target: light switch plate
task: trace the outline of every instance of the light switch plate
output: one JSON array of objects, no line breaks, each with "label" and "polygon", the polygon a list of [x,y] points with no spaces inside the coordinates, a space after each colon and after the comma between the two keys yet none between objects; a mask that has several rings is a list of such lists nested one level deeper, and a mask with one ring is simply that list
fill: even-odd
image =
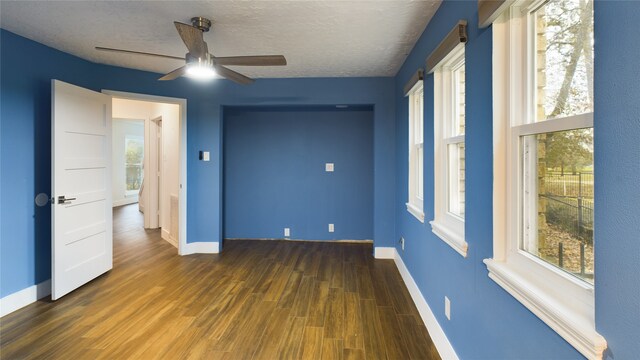
[{"label": "light switch plate", "polygon": [[326,162],[325,167],[326,172],[333,172],[334,170],[334,163],[327,163]]},{"label": "light switch plate", "polygon": [[289,237],[290,235],[290,228],[284,228],[284,235],[285,237]]},{"label": "light switch plate", "polygon": [[335,229],[334,226],[334,224],[328,224],[328,231],[331,233],[333,233]]},{"label": "light switch plate", "polygon": [[450,312],[451,306],[450,299],[446,296],[445,297],[445,315],[449,321],[451,318]]},{"label": "light switch plate", "polygon": [[210,152],[208,151],[204,151],[203,154],[203,161],[210,161]]}]

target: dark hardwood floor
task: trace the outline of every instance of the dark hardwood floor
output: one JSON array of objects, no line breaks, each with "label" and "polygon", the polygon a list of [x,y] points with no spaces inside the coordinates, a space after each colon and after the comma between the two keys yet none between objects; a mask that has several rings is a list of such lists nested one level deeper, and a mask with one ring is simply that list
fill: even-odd
[{"label": "dark hardwood floor", "polygon": [[371,244],[354,244],[319,242],[261,241],[226,241],[223,254],[178,256],[175,248],[160,238],[160,231],[145,231],[136,204],[114,209],[114,269],[56,302],[44,299],[0,319],[0,359],[48,358],[74,359],[320,359],[440,359],[392,260],[373,260]]}]

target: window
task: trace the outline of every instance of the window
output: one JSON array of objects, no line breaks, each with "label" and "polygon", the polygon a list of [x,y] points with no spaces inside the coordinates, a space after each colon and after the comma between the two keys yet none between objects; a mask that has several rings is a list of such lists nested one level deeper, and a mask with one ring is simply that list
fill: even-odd
[{"label": "window", "polygon": [[434,168],[435,180],[434,207],[434,220],[430,222],[434,233],[443,240],[454,248],[457,252],[466,257],[467,251],[467,244],[464,238],[465,197],[465,60],[464,43],[461,43],[435,67],[434,88]]},{"label": "window", "polygon": [[125,172],[126,180],[125,178],[126,194],[129,195],[137,195],[142,183],[143,175],[143,158],[144,154],[143,143],[143,137],[126,135],[125,138]]},{"label": "window", "polygon": [[418,80],[408,93],[409,97],[409,195],[408,203],[406,205],[409,212],[416,217],[419,221],[424,222],[423,203],[423,166],[424,162],[423,155],[423,102],[424,96],[422,80]]},{"label": "window", "polygon": [[520,1],[513,4],[493,25],[494,47],[494,258],[485,260],[489,271],[489,276],[588,358],[601,358],[607,342],[595,331],[593,265],[593,187],[593,9],[591,0],[552,0],[547,1]]}]

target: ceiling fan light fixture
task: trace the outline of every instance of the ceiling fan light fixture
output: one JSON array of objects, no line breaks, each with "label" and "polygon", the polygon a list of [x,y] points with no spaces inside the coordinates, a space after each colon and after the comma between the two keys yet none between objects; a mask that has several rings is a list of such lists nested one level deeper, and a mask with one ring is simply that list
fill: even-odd
[{"label": "ceiling fan light fixture", "polygon": [[[174,25],[180,37],[188,50],[184,58],[185,64],[162,76],[157,80],[162,81],[174,80],[183,76],[204,81],[215,79],[227,79],[241,85],[252,84],[254,80],[240,73],[226,67],[227,66],[283,66],[288,63],[283,55],[259,55],[237,56],[215,57],[209,52],[207,43],[204,41],[203,34],[211,29],[211,20],[201,17],[191,18],[192,26],[175,20]],[[176,60],[183,60],[182,57],[130,50],[100,47],[96,47],[97,50],[158,57]]]},{"label": "ceiling fan light fixture", "polygon": [[213,65],[213,62],[209,56],[203,59],[201,58],[191,58],[190,59],[188,55],[185,75],[191,78],[199,80],[209,80],[214,79],[219,77]]},{"label": "ceiling fan light fixture", "polygon": [[213,67],[195,63],[187,65],[186,75],[191,78],[198,80],[209,80],[214,79],[219,77],[217,73]]}]

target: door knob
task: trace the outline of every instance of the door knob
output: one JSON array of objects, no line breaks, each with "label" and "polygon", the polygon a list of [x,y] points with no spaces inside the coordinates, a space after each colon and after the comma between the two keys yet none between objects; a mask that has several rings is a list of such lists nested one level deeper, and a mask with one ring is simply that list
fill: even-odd
[{"label": "door knob", "polygon": [[61,195],[63,196],[58,196],[58,204],[65,204],[67,201],[76,200],[76,198],[66,198],[65,195]]}]

